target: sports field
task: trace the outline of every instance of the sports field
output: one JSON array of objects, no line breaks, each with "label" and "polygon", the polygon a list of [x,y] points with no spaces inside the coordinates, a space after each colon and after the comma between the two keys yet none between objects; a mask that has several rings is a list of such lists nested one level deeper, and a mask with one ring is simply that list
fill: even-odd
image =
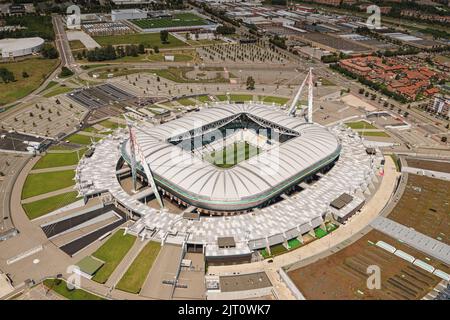
[{"label": "sports field", "polygon": [[180,14],[175,14],[170,18],[154,18],[146,19],[132,20],[131,22],[137,26],[143,29],[168,28],[166,27],[177,27],[196,26],[209,24],[206,20],[192,13],[178,13]]},{"label": "sports field", "polygon": [[227,146],[221,150],[212,152],[209,157],[209,161],[218,167],[223,168],[229,168],[243,161],[247,160],[255,155],[259,154],[261,151],[259,148],[246,142],[237,142]]}]

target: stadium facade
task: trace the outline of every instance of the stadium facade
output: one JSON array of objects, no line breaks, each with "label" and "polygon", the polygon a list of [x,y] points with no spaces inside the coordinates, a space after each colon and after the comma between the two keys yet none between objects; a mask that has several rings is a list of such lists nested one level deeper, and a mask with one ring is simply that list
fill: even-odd
[{"label": "stadium facade", "polygon": [[[159,125],[143,121],[118,130],[95,145],[95,152],[89,157],[83,157],[77,168],[75,177],[77,188],[86,201],[98,196],[106,203],[113,203],[135,220],[126,231],[142,238],[151,238],[158,241],[184,243],[186,250],[202,251],[210,264],[250,261],[254,251],[285,243],[291,239],[302,237],[320,227],[331,218],[343,223],[360,209],[376,188],[378,177],[377,172],[383,169],[381,154],[368,154],[360,136],[342,124],[326,127],[305,121],[300,117],[289,116],[277,106],[254,102],[240,103],[216,102],[184,117]],[[214,156],[227,146],[243,142],[260,150],[252,155],[244,153],[243,159],[230,165],[217,163]],[[124,181],[135,175],[141,187],[133,191]],[[333,205],[339,199],[346,199],[345,204],[337,208]],[[222,246],[223,239],[232,239],[232,246]],[[154,197],[160,197],[165,207],[159,207]],[[221,218],[212,215],[227,215]],[[180,209],[174,212],[174,205]],[[237,157],[232,153],[231,160]]]}]

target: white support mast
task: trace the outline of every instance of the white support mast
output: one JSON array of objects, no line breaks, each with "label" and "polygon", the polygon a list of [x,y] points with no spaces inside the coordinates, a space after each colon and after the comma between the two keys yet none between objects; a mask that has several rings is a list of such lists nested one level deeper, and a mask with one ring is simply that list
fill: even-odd
[{"label": "white support mast", "polygon": [[296,109],[296,105],[300,97],[304,87],[308,78],[308,76],[307,76],[302,83],[293,100],[289,109],[289,111],[288,115],[291,116],[295,116]]},{"label": "white support mast", "polygon": [[[155,196],[162,210],[164,206],[156,185],[152,172],[139,145],[136,140],[135,132],[134,131],[135,127],[132,121],[125,116],[130,132],[130,148],[134,154],[131,155],[132,165],[136,166],[136,160],[139,160],[144,170],[144,172]],[[134,167],[134,171],[136,170]],[[133,174],[133,167],[132,172]]]},{"label": "white support mast", "polygon": [[290,106],[288,114],[290,116],[295,116],[296,110],[296,106],[301,96],[303,89],[307,82],[308,82],[308,113],[307,120],[308,122],[312,123],[313,95],[313,83],[312,68],[310,68],[308,73],[306,77],[299,88]]},{"label": "white support mast", "polygon": [[313,123],[312,115],[313,113],[313,81],[312,68],[310,68],[309,75],[308,94],[308,119],[307,119],[309,123]]}]

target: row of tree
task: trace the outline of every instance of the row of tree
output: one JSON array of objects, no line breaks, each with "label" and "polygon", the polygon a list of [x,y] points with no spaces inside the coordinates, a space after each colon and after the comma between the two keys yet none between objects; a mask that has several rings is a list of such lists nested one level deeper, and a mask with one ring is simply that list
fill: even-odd
[{"label": "row of tree", "polygon": [[[127,56],[137,57],[140,53],[141,54],[145,53],[145,48],[144,44],[139,44],[138,46],[136,45],[119,46],[115,48],[111,45],[104,47],[82,52],[78,54],[77,58],[80,59],[84,57],[89,61],[100,61],[113,60]],[[155,52],[159,51],[156,46],[154,49]]]}]

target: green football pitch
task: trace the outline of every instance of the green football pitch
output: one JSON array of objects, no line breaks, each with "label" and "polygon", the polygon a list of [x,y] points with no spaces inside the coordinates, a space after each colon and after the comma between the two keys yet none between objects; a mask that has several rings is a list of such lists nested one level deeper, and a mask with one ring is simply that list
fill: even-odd
[{"label": "green football pitch", "polygon": [[229,145],[222,149],[217,151],[212,152],[209,156],[209,161],[215,165],[222,168],[229,168],[243,161],[247,160],[255,155],[259,154],[261,151],[259,148],[246,142],[236,142],[236,143]]},{"label": "green football pitch", "polygon": [[131,22],[143,29],[165,28],[170,27],[181,27],[192,26],[205,25],[209,23],[206,20],[194,14],[190,13],[182,13],[178,14],[174,14],[172,18],[155,18],[132,20]]}]

